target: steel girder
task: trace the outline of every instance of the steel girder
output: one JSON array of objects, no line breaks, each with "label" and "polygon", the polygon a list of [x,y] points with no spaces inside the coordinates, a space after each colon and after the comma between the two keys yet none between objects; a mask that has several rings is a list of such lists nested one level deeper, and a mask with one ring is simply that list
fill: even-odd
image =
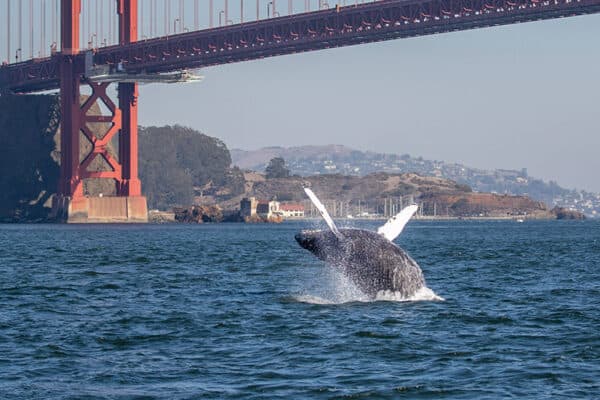
[{"label": "steel girder", "polygon": [[[153,73],[168,72],[188,68],[196,68],[257,59],[268,57],[372,42],[493,26],[595,13],[600,12],[600,0],[383,0],[378,2],[342,7],[335,9],[300,14],[152,39],[129,44],[98,49],[94,55],[94,64],[117,66],[132,74],[140,72]],[[17,92],[58,88],[57,62],[54,58],[30,61],[0,68],[0,87]]]}]

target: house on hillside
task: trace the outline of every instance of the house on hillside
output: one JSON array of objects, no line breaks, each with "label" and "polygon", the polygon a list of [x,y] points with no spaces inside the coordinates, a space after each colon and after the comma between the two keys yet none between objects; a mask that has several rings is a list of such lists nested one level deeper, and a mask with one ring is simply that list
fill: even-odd
[{"label": "house on hillside", "polygon": [[304,218],[305,214],[304,206],[302,204],[292,203],[288,203],[284,204],[280,204],[279,209],[280,214],[285,218]]}]

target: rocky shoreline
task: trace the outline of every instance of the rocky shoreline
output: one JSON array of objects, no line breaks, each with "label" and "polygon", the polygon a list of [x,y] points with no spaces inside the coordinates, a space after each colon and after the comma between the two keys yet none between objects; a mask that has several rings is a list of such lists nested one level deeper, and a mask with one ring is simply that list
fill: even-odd
[{"label": "rocky shoreline", "polygon": [[[268,220],[260,217],[244,219],[240,217],[238,212],[232,212],[222,219],[214,219],[206,215],[197,214],[189,218],[189,212],[179,215],[173,212],[153,210],[149,212],[149,222],[158,224],[163,223],[194,223],[198,224],[207,223],[278,223],[294,221],[320,221],[321,217],[299,217],[287,219],[274,219]],[[524,221],[535,220],[540,221],[545,220],[549,221],[554,220],[585,220],[586,216],[576,211],[560,209],[554,209],[546,216],[473,216],[463,217],[441,216],[415,216],[414,219],[420,221],[516,221],[520,222]],[[388,218],[380,217],[357,217],[349,218],[335,218],[335,220],[356,221],[380,221],[384,222]]]}]

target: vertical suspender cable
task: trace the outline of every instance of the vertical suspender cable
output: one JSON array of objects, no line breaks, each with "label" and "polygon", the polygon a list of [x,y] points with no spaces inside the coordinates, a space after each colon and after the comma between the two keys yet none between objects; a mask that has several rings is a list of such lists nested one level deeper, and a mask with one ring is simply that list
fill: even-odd
[{"label": "vertical suspender cable", "polygon": [[91,19],[93,14],[92,10],[93,4],[92,6],[91,0],[87,0],[87,2],[86,6],[84,6],[87,19],[87,22],[85,32],[84,44],[87,44],[87,48],[89,49],[93,47],[92,44],[92,36],[93,30],[92,19]]},{"label": "vertical suspender cable", "polygon": [[144,19],[144,1],[142,0],[140,4],[140,14],[139,19],[140,17],[140,23],[138,23],[139,28],[140,32],[140,38],[144,38],[144,24],[145,26]]},{"label": "vertical suspender cable", "polygon": [[18,23],[19,25],[18,30],[19,28],[18,37],[18,48],[16,56],[16,60],[18,61],[22,61],[22,0],[19,0],[19,9],[18,7],[19,12]]},{"label": "vertical suspender cable", "polygon": [[185,27],[184,12],[184,7],[183,0],[179,0],[179,22],[180,32],[183,32],[183,28]]},{"label": "vertical suspender cable", "polygon": [[56,35],[55,37],[56,31],[56,1],[52,0],[50,5],[51,11],[50,15],[51,23],[51,32],[50,36],[51,50],[51,56],[56,42]]},{"label": "vertical suspender cable", "polygon": [[95,8],[96,15],[95,16],[95,31],[94,29],[95,44],[92,46],[94,47],[98,47],[97,45],[98,41],[99,25],[99,2],[96,0],[95,3],[96,7]]},{"label": "vertical suspender cable", "polygon": [[45,55],[45,0],[42,0],[42,6],[40,16],[40,57],[44,57]]},{"label": "vertical suspender cable", "polygon": [[260,15],[259,4],[259,0],[256,0],[256,19],[258,22]]},{"label": "vertical suspender cable", "polygon": [[240,0],[240,23],[243,23],[244,21],[244,7],[243,0]]},{"label": "vertical suspender cable", "polygon": [[154,33],[155,27],[154,20],[156,11],[155,7],[156,8],[155,0],[151,0],[150,3],[151,10],[150,19],[150,36],[153,37],[154,37]]},{"label": "vertical suspender cable", "polygon": [[119,42],[118,35],[118,29],[117,25],[118,17],[118,11],[116,2],[113,1],[113,3],[111,13],[112,41],[112,43],[115,44]]},{"label": "vertical suspender cable", "polygon": [[80,47],[84,49],[87,45],[86,32],[85,33],[86,27],[86,22],[85,24],[86,18],[87,6],[85,2],[85,0],[83,0],[81,5],[80,26]]},{"label": "vertical suspender cable", "polygon": [[54,35],[55,51],[57,51],[58,47],[59,38],[58,25],[59,27],[58,18],[59,13],[58,10],[58,0],[54,0],[53,9],[54,9],[53,13],[54,23]]},{"label": "vertical suspender cable", "polygon": [[30,44],[30,58],[33,58],[34,52],[34,34],[33,13],[33,0],[29,0],[29,23],[30,29],[31,29],[29,34]]},{"label": "vertical suspender cable", "polygon": [[151,0],[149,5],[150,5],[149,25],[149,37],[153,37],[153,33],[154,25],[153,27],[154,15],[154,0]]},{"label": "vertical suspender cable", "polygon": [[52,0],[50,5],[51,9],[50,17],[51,21],[50,44],[51,42],[51,51],[50,55],[52,55],[53,48],[55,41],[55,28],[56,30],[55,23],[55,0]]},{"label": "vertical suspender cable", "polygon": [[163,35],[166,35],[167,33],[167,24],[168,24],[166,19],[167,11],[167,3],[168,2],[164,1],[164,14],[163,12],[164,24],[163,28],[164,30]]},{"label": "vertical suspender cable", "polygon": [[199,28],[199,18],[198,11],[199,13],[198,6],[198,0],[194,0],[194,30],[198,30]]},{"label": "vertical suspender cable", "polygon": [[213,28],[214,24],[213,23],[213,0],[209,0],[209,24],[210,28]]},{"label": "vertical suspender cable", "polygon": [[11,0],[8,0],[7,3],[7,25],[6,23],[7,29],[7,57],[6,62],[10,63],[11,56],[10,45],[10,22],[11,18],[10,7]]},{"label": "vertical suspender cable", "polygon": [[87,15],[87,26],[88,24],[87,31],[88,35],[87,36],[88,48],[92,48],[93,47],[92,34],[92,23],[91,19],[92,9],[92,5],[91,0],[87,0],[88,5],[87,10],[88,8]]},{"label": "vertical suspender cable", "polygon": [[113,1],[109,1],[108,8],[108,44],[111,45],[113,44],[112,34],[113,28]]},{"label": "vertical suspender cable", "polygon": [[100,43],[99,48],[103,45],[104,38],[104,34],[103,13],[103,9],[104,1],[102,0],[96,0],[100,9],[99,14],[99,28],[98,39]]},{"label": "vertical suspender cable", "polygon": [[224,24],[226,27],[228,24],[228,19],[229,21],[228,14],[228,0],[225,0],[224,11],[224,15],[225,19]]},{"label": "vertical suspender cable", "polygon": [[167,12],[167,34],[170,34],[170,30],[171,12],[171,0],[167,0],[168,7]]},{"label": "vertical suspender cable", "polygon": [[149,4],[150,8],[149,13],[149,31],[148,36],[151,37],[153,36],[153,1],[151,0]]}]

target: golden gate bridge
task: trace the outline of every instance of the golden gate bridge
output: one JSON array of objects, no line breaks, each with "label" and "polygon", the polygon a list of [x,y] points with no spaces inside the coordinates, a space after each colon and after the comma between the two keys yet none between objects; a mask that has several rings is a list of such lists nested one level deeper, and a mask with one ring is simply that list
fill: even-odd
[{"label": "golden gate bridge", "polygon": [[[6,30],[5,49],[0,48],[0,95],[7,96],[59,89],[61,96],[61,180],[53,206],[55,216],[73,222],[104,221],[142,221],[147,219],[146,201],[142,194],[137,167],[137,81],[178,82],[197,78],[186,71],[203,67],[344,46],[478,28],[589,14],[600,12],[600,0],[387,0],[371,1],[255,0],[6,0],[2,20]],[[83,180],[92,178],[115,180],[117,197],[92,197],[84,195]],[[88,140],[92,149],[81,162],[79,154],[81,140]],[[106,170],[98,171],[88,168],[98,156],[109,166]],[[118,137],[119,157],[112,157],[107,147],[114,137]],[[116,103],[106,91],[111,84],[119,85]],[[89,127],[101,123],[109,128],[99,136]],[[103,104],[107,111],[99,114],[91,111],[95,104]],[[82,97],[84,86],[92,93]]]}]

